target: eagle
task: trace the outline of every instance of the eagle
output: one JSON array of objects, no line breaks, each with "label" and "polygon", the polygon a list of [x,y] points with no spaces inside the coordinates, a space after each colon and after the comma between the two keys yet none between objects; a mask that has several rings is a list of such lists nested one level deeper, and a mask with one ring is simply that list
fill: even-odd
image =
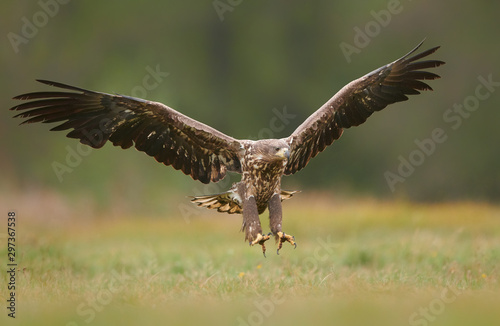
[{"label": "eagle", "polygon": [[[231,214],[242,214],[243,220],[241,229],[250,245],[260,245],[265,256],[265,242],[275,236],[278,254],[285,241],[296,247],[295,237],[282,231],[282,201],[290,198],[298,191],[288,191],[281,189],[281,177],[301,171],[310,160],[340,137],[345,129],[362,124],[376,111],[380,111],[390,104],[408,100],[407,95],[415,95],[432,88],[421,80],[433,80],[441,76],[424,70],[442,65],[444,61],[432,60],[420,60],[435,52],[439,46],[416,54],[417,49],[422,45],[423,41],[406,55],[349,83],[309,117],[288,137],[279,139],[245,140],[236,139],[189,117],[161,103],[123,95],[102,93],[47,80],[37,81],[60,89],[56,91],[32,92],[14,97],[15,100],[30,100],[10,108],[15,111],[22,111],[14,117],[27,118],[21,124],[41,122],[46,123],[61,123],[49,130],[58,131],[71,129],[67,136],[93,148],[101,148],[107,141],[124,149],[134,146],[137,150],[155,158],[157,162],[170,166],[203,183],[218,182],[229,172],[241,173],[241,180],[222,193],[191,197],[192,202],[200,206]],[[264,234],[259,217],[267,208],[269,212],[270,233]]]}]

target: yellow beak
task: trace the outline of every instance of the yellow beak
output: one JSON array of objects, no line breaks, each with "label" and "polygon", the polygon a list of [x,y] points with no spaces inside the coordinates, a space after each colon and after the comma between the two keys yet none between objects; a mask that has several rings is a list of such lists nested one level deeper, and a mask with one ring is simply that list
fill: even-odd
[{"label": "yellow beak", "polygon": [[290,153],[289,149],[285,148],[280,149],[276,154],[279,157],[283,159],[289,159],[290,155]]}]

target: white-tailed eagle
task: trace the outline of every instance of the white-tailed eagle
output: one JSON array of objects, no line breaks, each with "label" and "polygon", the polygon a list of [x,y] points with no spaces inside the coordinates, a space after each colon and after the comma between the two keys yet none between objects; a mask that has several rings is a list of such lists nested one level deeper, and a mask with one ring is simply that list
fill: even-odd
[{"label": "white-tailed eagle", "polygon": [[[414,55],[421,44],[401,58],[349,83],[307,119],[288,137],[279,139],[249,140],[238,140],[184,115],[161,103],[120,95],[114,95],[92,91],[46,80],[37,80],[42,83],[70,91],[52,91],[27,93],[13,98],[17,100],[30,100],[11,109],[21,112],[15,117],[28,118],[21,123],[62,123],[51,129],[56,131],[72,129],[66,136],[78,139],[82,143],[98,149],[108,141],[124,149],[133,147],[153,157],[159,162],[172,167],[204,183],[216,182],[225,177],[227,171],[240,173],[243,177],[226,192],[212,195],[193,197],[192,201],[200,206],[228,213],[241,213],[243,217],[242,229],[245,233],[245,238],[251,245],[260,244],[265,255],[265,242],[273,234],[278,242],[278,253],[284,241],[295,245],[294,237],[282,231],[282,201],[291,197],[295,192],[281,190],[281,179],[283,175],[290,175],[304,168],[310,160],[341,136],[344,129],[362,124],[373,112],[383,110],[388,104],[408,100],[407,95],[414,95],[432,88],[421,80],[433,80],[440,76],[423,70],[440,66],[445,63],[437,60],[419,60],[435,52],[439,46]],[[270,234],[264,235],[258,216],[269,208]]]}]

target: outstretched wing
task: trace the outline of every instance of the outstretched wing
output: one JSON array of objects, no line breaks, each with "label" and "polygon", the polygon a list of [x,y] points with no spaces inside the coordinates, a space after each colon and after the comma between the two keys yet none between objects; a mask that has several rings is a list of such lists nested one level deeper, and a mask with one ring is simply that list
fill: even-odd
[{"label": "outstretched wing", "polygon": [[284,174],[292,174],[304,168],[310,160],[341,136],[343,129],[362,124],[373,112],[381,110],[390,104],[408,100],[407,95],[420,94],[420,90],[432,90],[432,88],[420,80],[432,80],[440,77],[432,72],[421,71],[421,69],[434,68],[445,63],[441,61],[433,60],[416,61],[435,52],[439,47],[433,48],[410,57],[423,43],[422,42],[405,56],[366,75],[353,81],[345,86],[326,103],[301,124],[285,141],[290,145],[290,157]]},{"label": "outstretched wing", "polygon": [[41,83],[73,91],[69,92],[54,91],[30,93],[14,97],[14,99],[31,101],[15,106],[11,110],[24,111],[14,117],[29,118],[21,124],[38,122],[49,123],[64,122],[50,130],[54,131],[72,129],[66,137],[79,139],[81,143],[97,148],[101,147],[109,140],[115,145],[126,149],[134,145],[136,149],[154,157],[157,161],[181,170],[195,180],[199,180],[204,183],[215,182],[223,178],[227,171],[242,172],[238,155],[239,141],[182,114],[163,104],[132,97],[96,92],[45,80],[37,80]]}]

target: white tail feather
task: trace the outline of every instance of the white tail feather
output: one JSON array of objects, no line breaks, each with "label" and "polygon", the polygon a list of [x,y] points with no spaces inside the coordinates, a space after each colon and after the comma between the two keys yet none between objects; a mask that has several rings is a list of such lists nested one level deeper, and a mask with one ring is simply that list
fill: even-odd
[{"label": "white tail feather", "polygon": [[[191,197],[191,201],[200,207],[205,207],[211,209],[217,209],[218,212],[226,212],[230,214],[242,214],[242,207],[241,198],[232,191],[228,191],[226,192],[212,195],[194,196]],[[282,190],[280,195],[281,201],[289,199],[295,194],[301,191],[290,191]]]}]

